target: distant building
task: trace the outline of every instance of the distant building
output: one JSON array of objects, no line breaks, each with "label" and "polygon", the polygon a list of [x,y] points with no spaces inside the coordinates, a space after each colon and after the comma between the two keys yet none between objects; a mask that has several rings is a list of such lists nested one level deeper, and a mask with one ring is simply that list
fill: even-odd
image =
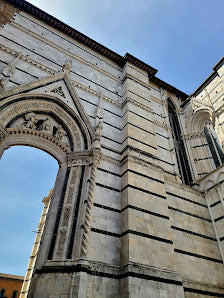
[{"label": "distant building", "polygon": [[15,298],[19,297],[21,290],[24,278],[24,276],[20,276],[7,274],[0,273],[0,298]]}]

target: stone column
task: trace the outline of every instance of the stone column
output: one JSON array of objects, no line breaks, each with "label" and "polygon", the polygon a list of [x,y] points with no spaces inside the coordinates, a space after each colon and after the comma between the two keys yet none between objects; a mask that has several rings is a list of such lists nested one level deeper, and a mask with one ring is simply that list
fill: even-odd
[{"label": "stone column", "polygon": [[82,236],[81,247],[80,257],[78,263],[79,264],[85,267],[89,267],[88,256],[88,251],[89,239],[91,227],[92,216],[92,212],[94,197],[95,187],[97,168],[101,159],[102,154],[100,149],[93,149],[92,158],[92,166],[89,184],[88,196],[86,201],[85,212],[84,220],[82,228],[83,228]]},{"label": "stone column", "polygon": [[122,104],[123,114],[122,122],[123,126],[122,133],[123,139],[121,155],[121,234],[120,273],[123,277],[120,281],[120,293],[121,297],[142,297],[146,295],[149,297],[157,297],[160,290],[160,284],[156,282],[158,276],[168,280],[172,280],[172,285],[164,285],[163,289],[167,296],[172,297],[173,293],[177,291],[179,297],[184,297],[180,276],[176,273],[176,262],[174,252],[173,239],[169,214],[163,170],[161,163],[157,157],[157,144],[154,115],[151,102],[152,98],[147,73],[140,72],[132,65],[128,65],[124,68],[123,89],[123,100]]},{"label": "stone column", "polygon": [[[67,156],[67,163],[60,167],[49,212],[47,224],[45,230],[43,242],[38,256],[38,260],[29,295],[29,297],[41,295],[50,295],[55,292],[55,286],[57,283],[57,295],[68,295],[68,297],[73,297],[81,290],[82,278],[78,274],[74,272],[74,265],[76,265],[76,260],[79,256],[78,251],[79,244],[81,241],[81,236],[79,231],[81,218],[83,213],[81,207],[84,203],[86,196],[87,177],[89,172],[89,166],[92,161],[92,151],[85,151],[81,152],[76,152],[72,153]],[[63,283],[63,288],[60,284]]]}]

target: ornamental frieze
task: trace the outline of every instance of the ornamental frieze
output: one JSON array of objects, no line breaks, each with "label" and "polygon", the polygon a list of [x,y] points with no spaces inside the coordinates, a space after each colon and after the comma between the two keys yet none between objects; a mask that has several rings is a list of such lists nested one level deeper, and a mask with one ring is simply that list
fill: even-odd
[{"label": "ornamental frieze", "polygon": [[[19,133],[22,133],[21,129],[25,129],[24,133],[29,133],[26,129],[38,131],[38,136],[42,132],[51,136],[55,139],[61,143],[63,143],[73,151],[73,144],[77,150],[81,150],[83,146],[83,138],[80,130],[75,120],[60,107],[55,104],[45,100],[31,99],[33,100],[26,100],[21,102],[15,103],[11,106],[7,107],[1,111],[0,115],[0,119],[4,127],[12,128],[16,128],[20,129]],[[70,132],[70,139],[61,123],[60,123],[52,116],[49,114],[54,114],[63,121],[67,128]],[[19,117],[17,116],[22,115]]]},{"label": "ornamental frieze", "polygon": [[82,152],[74,152],[68,155],[68,165],[69,167],[73,167],[85,165],[89,165],[92,161],[92,151],[86,151]]}]

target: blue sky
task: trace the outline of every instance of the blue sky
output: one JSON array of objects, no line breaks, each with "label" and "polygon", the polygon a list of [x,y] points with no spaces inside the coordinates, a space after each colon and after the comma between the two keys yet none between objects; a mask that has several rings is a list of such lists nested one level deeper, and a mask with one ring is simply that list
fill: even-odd
[{"label": "blue sky", "polygon": [[43,206],[42,200],[44,196],[47,196],[50,188],[53,188],[57,173],[58,168],[58,164],[56,160],[45,152],[34,148],[22,146],[14,146],[5,151],[0,161],[0,175],[1,179],[0,186],[0,201],[1,205],[0,228],[1,241],[0,250],[0,272],[9,274],[24,275],[26,270],[33,243],[35,238],[35,234],[39,221]]},{"label": "blue sky", "polygon": [[224,27],[223,17],[224,5],[224,0],[216,0],[212,1],[204,0],[96,0],[69,0],[65,1],[57,0],[32,0],[31,3],[35,5],[116,52],[122,55],[128,52],[159,70],[157,76],[181,90],[189,94],[193,92],[212,71],[212,68],[216,63],[224,54],[224,41],[223,37]]},{"label": "blue sky", "polygon": [[[159,70],[157,76],[186,93],[192,93],[212,71],[212,68],[223,55],[224,41],[223,37],[224,27],[223,22],[224,0],[207,1],[203,0],[112,0],[69,0],[65,1],[57,0],[38,0],[30,2],[116,52],[123,55],[128,52]],[[41,199],[48,194],[49,188],[53,186],[57,171],[57,162],[51,157],[40,150],[22,147],[13,147],[6,151],[0,161],[0,194],[1,206],[0,229],[1,235],[0,258],[0,271],[6,273],[24,275],[35,235],[32,231],[36,229],[42,209]]]}]

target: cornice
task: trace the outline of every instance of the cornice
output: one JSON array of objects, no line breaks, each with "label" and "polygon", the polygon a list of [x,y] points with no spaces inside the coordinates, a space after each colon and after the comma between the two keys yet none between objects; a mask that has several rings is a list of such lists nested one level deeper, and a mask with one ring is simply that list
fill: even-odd
[{"label": "cornice", "polygon": [[92,63],[89,62],[85,59],[81,58],[81,57],[76,55],[70,51],[64,49],[57,44],[53,43],[55,42],[50,41],[42,36],[41,36],[30,30],[29,30],[23,26],[12,21],[11,24],[13,27],[18,29],[40,41],[52,47],[61,52],[67,56],[72,58],[100,72],[106,75],[112,79],[120,83],[121,81],[121,79],[120,79],[108,72],[98,67]]},{"label": "cornice", "polygon": [[189,97],[188,96],[187,94],[183,92],[171,85],[162,80],[155,76],[149,74],[149,80],[157,85],[170,92],[176,94],[176,96],[182,98],[180,99],[185,100]]},{"label": "cornice", "polygon": [[139,68],[147,72],[149,77],[150,81],[167,90],[175,94],[183,100],[187,99],[188,95],[174,87],[163,81],[155,76],[157,70],[149,65],[128,53],[126,53],[124,57],[111,50],[87,36],[73,28],[47,13],[24,0],[5,0],[12,4],[16,7],[30,14],[36,18],[42,21],[63,33],[69,36],[93,50],[98,53],[109,59],[118,65],[123,68],[126,63],[129,62]]},{"label": "cornice", "polygon": [[[57,71],[42,64],[32,59],[31,58],[21,54],[20,60],[24,60],[23,61],[32,65],[52,75],[56,74]],[[1,45],[0,43],[0,51],[7,53],[7,54],[12,56],[15,57],[18,55],[18,52],[14,51],[16,50],[11,49],[4,45]]]}]

